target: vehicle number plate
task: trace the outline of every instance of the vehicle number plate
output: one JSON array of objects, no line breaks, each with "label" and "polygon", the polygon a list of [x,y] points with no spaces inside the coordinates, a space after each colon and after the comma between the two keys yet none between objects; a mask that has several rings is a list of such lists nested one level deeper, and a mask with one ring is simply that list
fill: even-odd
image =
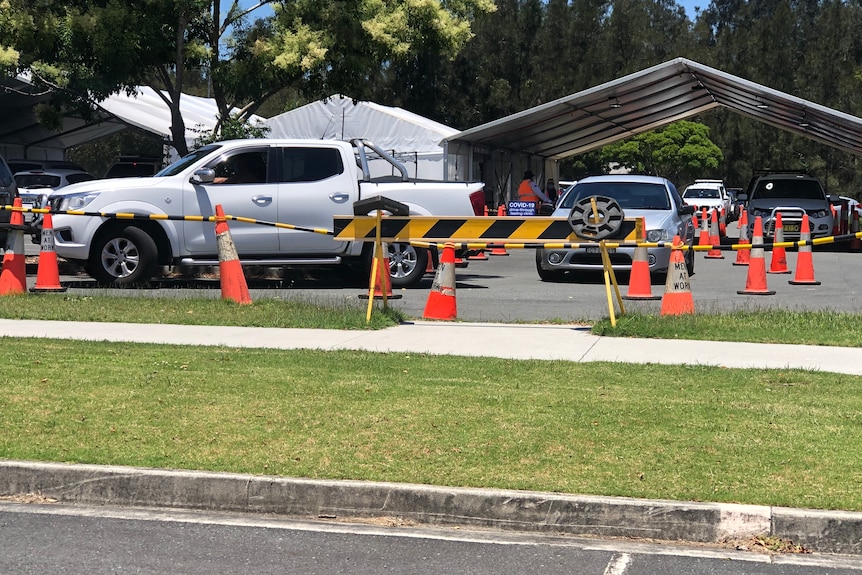
[{"label": "vehicle number plate", "polygon": [[[601,253],[601,251],[600,247],[596,246],[588,246],[584,249],[586,249],[586,253]],[[616,252],[616,248],[606,248],[607,253],[612,254]]]},{"label": "vehicle number plate", "polygon": [[784,231],[797,233],[800,232],[800,224],[794,223],[790,224],[783,224],[782,227]]}]

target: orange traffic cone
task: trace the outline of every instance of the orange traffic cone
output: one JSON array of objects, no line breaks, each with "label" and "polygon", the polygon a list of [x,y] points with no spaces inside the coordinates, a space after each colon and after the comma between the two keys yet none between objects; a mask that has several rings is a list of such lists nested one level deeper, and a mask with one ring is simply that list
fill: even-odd
[{"label": "orange traffic cone", "polygon": [[669,268],[668,268],[665,291],[662,302],[660,315],[675,315],[694,314],[694,302],[690,287],[689,278],[684,256],[680,248],[683,244],[679,236],[675,236],[673,240]]},{"label": "orange traffic cone", "polygon": [[[373,283],[373,299],[400,299],[403,294],[394,294],[392,290],[390,270],[390,261],[388,255],[388,248],[386,244],[382,244],[381,248],[384,255],[380,260],[383,264],[376,266],[375,276],[369,278],[369,284]],[[368,294],[360,294],[359,299],[368,299]]]},{"label": "orange traffic cone", "polygon": [[837,209],[834,204],[830,206],[833,219],[833,224],[832,235],[835,236],[840,235],[840,220]]},{"label": "orange traffic cone", "polygon": [[776,212],[775,223],[773,238],[773,246],[770,267],[767,273],[774,273],[787,274],[791,273],[787,265],[786,252],[785,247],[774,245],[784,242],[782,217],[780,212]]},{"label": "orange traffic cone", "polygon": [[708,223],[709,221],[706,214],[706,208],[702,208],[701,221],[700,219],[701,227],[698,243],[699,246],[705,246],[710,245]]},{"label": "orange traffic cone", "polygon": [[216,222],[215,231],[217,240],[221,289],[222,299],[230,299],[243,305],[252,303],[243,271],[229,229],[222,206],[217,203],[216,208]]},{"label": "orange traffic cone", "polygon": [[[498,247],[493,247],[490,253],[491,256],[508,256],[509,254],[504,246],[496,246]],[[501,204],[497,210],[497,216],[502,217],[506,215],[506,211],[505,206]]]},{"label": "orange traffic cone", "polygon": [[43,292],[65,292],[67,288],[60,285],[58,263],[54,247],[54,234],[51,214],[47,212],[44,216],[41,234],[41,244],[40,253],[38,261],[37,276],[35,286],[29,290],[36,293]]},{"label": "orange traffic cone", "polygon": [[719,232],[721,237],[726,237],[726,215],[725,208],[722,207],[719,214]]},{"label": "orange traffic cone", "polygon": [[428,253],[426,268],[425,273],[436,273],[436,269],[434,265],[432,252],[429,248]]},{"label": "orange traffic cone", "polygon": [[445,243],[443,254],[426,305],[423,316],[424,319],[453,320],[457,318],[457,306],[455,294],[455,266],[454,243]]},{"label": "orange traffic cone", "polygon": [[697,216],[697,209],[695,206],[695,211],[692,215],[692,225],[694,230],[698,230],[700,226],[699,220]]},{"label": "orange traffic cone", "polygon": [[711,213],[709,243],[712,247],[707,253],[705,257],[709,259],[724,259],[724,256],[720,249],[721,242],[718,222],[717,209],[713,209]]},{"label": "orange traffic cone", "polygon": [[[6,245],[2,263],[2,272],[0,272],[0,295],[5,295],[25,293],[26,289],[26,267],[23,232],[23,213],[19,211],[13,211],[10,218],[10,227],[8,231]],[[13,202],[13,208],[22,208],[23,204],[21,198],[15,198]]]},{"label": "orange traffic cone", "polygon": [[796,276],[791,280],[787,283],[794,285],[820,285],[821,281],[816,281],[814,275],[810,230],[808,215],[804,214],[802,220],[800,238],[800,244],[798,250]]},{"label": "orange traffic cone", "polygon": [[[750,242],[748,236],[748,231],[747,212],[743,210],[737,223],[739,234],[738,244],[741,246],[749,246]],[[732,265],[743,266],[749,265],[750,259],[750,247],[740,247],[737,251],[736,260]]]},{"label": "orange traffic cone", "polygon": [[[629,279],[629,287],[627,295],[623,296],[623,299],[634,300],[656,300],[661,299],[661,296],[654,296],[651,291],[651,279],[648,260],[648,251],[646,247],[639,242],[645,241],[645,238],[640,238],[638,245],[635,247],[634,256]],[[644,218],[643,223],[643,229],[646,230],[646,223]]]},{"label": "orange traffic cone", "polygon": [[476,254],[470,255],[466,258],[469,260],[478,261],[484,261],[489,259],[485,252],[485,249],[479,249]]},{"label": "orange traffic cone", "polygon": [[859,214],[858,210],[854,209],[850,231],[855,236],[850,239],[848,249],[852,252],[857,252],[862,251],[862,238],[859,237],[860,228],[859,219]]},{"label": "orange traffic cone", "polygon": [[750,260],[745,289],[737,291],[738,294],[749,295],[775,295],[775,291],[768,290],[766,279],[766,272],[763,243],[762,218],[758,215],[755,220],[750,256]]}]

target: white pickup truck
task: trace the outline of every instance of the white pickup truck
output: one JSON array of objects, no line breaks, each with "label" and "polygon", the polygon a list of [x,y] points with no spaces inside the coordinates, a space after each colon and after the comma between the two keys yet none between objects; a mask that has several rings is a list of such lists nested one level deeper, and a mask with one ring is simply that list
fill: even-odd
[{"label": "white pickup truck", "polygon": [[[46,204],[53,210],[54,248],[59,257],[78,263],[100,284],[117,286],[147,283],[164,266],[218,266],[217,244],[213,222],[184,219],[188,216],[213,216],[218,203],[228,215],[316,230],[332,230],[334,215],[354,215],[354,202],[380,196],[408,205],[410,215],[463,216],[482,215],[484,207],[483,183],[418,181],[409,179],[403,166],[368,141],[248,139],[219,142],[202,147],[150,177],[96,180],[68,186],[52,193]],[[370,262],[372,243],[337,241],[329,234],[229,220],[230,232],[243,265],[284,266],[327,265]],[[392,285],[407,286],[420,280],[427,269],[428,251],[405,244],[388,244]],[[368,168],[370,158],[390,160],[394,177],[372,178]],[[145,216],[132,219],[67,214],[69,210],[103,214],[130,213]]]}]

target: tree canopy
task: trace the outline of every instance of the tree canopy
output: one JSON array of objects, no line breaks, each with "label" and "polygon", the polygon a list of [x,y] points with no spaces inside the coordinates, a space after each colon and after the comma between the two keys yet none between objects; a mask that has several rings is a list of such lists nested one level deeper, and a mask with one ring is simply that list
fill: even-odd
[{"label": "tree canopy", "polygon": [[[481,0],[263,0],[244,9],[234,0],[0,0],[0,63],[11,72],[26,70],[56,94],[56,104],[83,106],[112,92],[142,83],[164,91],[172,106],[183,92],[215,97],[224,121],[238,108],[231,130],[263,106],[272,115],[335,93],[400,107],[464,130],[681,56],[857,117],[862,115],[862,2],[839,0],[707,0],[692,21],[674,0]],[[860,195],[862,171],[858,157],[720,108],[689,118],[689,123],[664,129],[615,146],[616,151],[651,146],[641,166],[675,178],[722,177],[732,186],[743,186],[757,168],[807,168],[821,178],[831,194]],[[587,153],[561,164],[561,176],[568,179],[602,170],[607,151]],[[179,144],[181,117],[174,118],[174,140]],[[42,114],[48,122],[55,108],[45,108]]]},{"label": "tree canopy", "polygon": [[[53,111],[74,106],[86,115],[94,103],[113,93],[146,84],[162,94],[172,113],[172,143],[180,154],[186,154],[185,127],[178,103],[187,87],[205,83],[216,101],[222,121],[246,119],[268,98],[283,89],[292,87],[312,99],[333,91],[362,92],[383,67],[429,52],[443,59],[453,57],[472,36],[471,23],[476,15],[494,9],[493,0],[459,0],[453,3],[436,0],[263,0],[245,9],[235,0],[225,3],[220,0],[3,0],[0,4],[0,61],[11,71],[30,73],[34,82],[53,92]],[[274,16],[249,22],[252,15],[266,4],[274,9]]]}]

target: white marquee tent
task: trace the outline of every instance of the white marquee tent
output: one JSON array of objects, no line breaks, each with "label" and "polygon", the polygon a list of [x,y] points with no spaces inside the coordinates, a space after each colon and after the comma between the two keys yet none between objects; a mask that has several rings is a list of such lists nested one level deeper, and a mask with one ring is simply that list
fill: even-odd
[{"label": "white marquee tent", "polygon": [[[327,139],[347,140],[353,138],[363,138],[369,140],[382,149],[396,156],[406,167],[411,177],[440,180],[444,178],[444,150],[440,144],[443,139],[459,134],[458,130],[397,107],[389,107],[366,101],[356,101],[347,96],[335,95],[323,100],[314,102],[263,121],[263,125],[271,129],[267,137],[284,138]],[[384,175],[392,172],[383,161],[372,164],[373,175]]]},{"label": "white marquee tent", "polygon": [[[48,98],[48,94],[40,93],[22,76],[0,79],[0,117],[4,118],[0,124],[0,151],[6,158],[64,159],[66,150],[77,145],[132,127],[147,131],[162,139],[170,139],[171,111],[162,99],[151,87],[138,87],[134,95],[116,94],[99,103],[96,118],[87,121],[73,115],[68,115],[62,119],[62,127],[56,131],[41,127],[33,111],[35,106]],[[213,99],[182,94],[180,107],[185,123],[186,142],[190,145],[205,131],[212,130],[217,120],[218,109]],[[261,122],[263,118],[253,117],[252,122]]]}]

